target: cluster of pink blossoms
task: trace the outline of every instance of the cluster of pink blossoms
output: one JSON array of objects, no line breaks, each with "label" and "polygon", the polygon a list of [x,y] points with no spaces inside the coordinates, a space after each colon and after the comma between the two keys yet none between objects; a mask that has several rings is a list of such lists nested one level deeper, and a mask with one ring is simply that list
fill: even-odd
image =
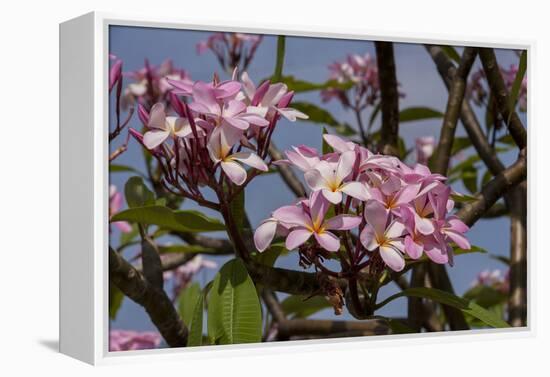
[{"label": "cluster of pink blossoms", "polygon": [[[219,166],[228,179],[236,185],[243,185],[247,179],[247,172],[242,164],[246,165],[261,171],[268,171],[268,166],[264,161],[272,134],[280,115],[291,121],[301,118],[306,119],[306,115],[288,106],[293,96],[284,84],[265,81],[257,87],[245,72],[241,77],[241,81],[237,81],[234,73],[233,80],[221,81],[215,76],[212,82],[181,80],[167,80],[173,88],[170,93],[172,107],[176,114],[172,116],[168,115],[164,105],[160,102],[153,105],[149,112],[141,105],[138,110],[138,115],[148,131],[143,135],[130,128],[130,133],[151,152],[161,165],[165,181],[183,195],[198,198],[203,198],[198,187],[206,185],[213,187],[219,184],[213,181]],[[182,186],[182,181],[187,187],[187,193]],[[179,96],[185,97],[183,102]]]},{"label": "cluster of pink blossoms", "polygon": [[510,272],[509,268],[505,273],[498,269],[493,270],[484,270],[478,274],[476,280],[472,283],[472,287],[479,286],[488,286],[493,288],[504,293],[508,293],[509,289],[509,284]]},{"label": "cluster of pink blossoms", "polygon": [[160,344],[162,339],[159,333],[155,332],[139,332],[131,330],[111,330],[109,334],[109,351],[122,351],[135,350],[152,349],[157,348]]},{"label": "cluster of pink blossoms", "polygon": [[152,66],[146,59],[144,67],[138,70],[130,72],[124,72],[124,76],[132,80],[132,82],[126,86],[122,94],[121,103],[122,108],[125,109],[132,105],[136,102],[145,106],[160,101],[170,103],[169,93],[172,88],[168,80],[176,80],[186,82],[192,82],[188,74],[185,70],[175,67],[172,60],[168,59],[157,66]]},{"label": "cluster of pink blossoms", "polygon": [[351,107],[361,109],[374,104],[379,100],[380,94],[377,63],[368,53],[362,56],[355,54],[351,54],[347,56],[346,60],[335,62],[329,66],[330,75],[329,78],[339,83],[344,84],[349,82],[353,83],[354,92],[351,98],[346,90],[334,87],[321,91],[321,97],[325,103],[335,98],[339,100],[344,107]]},{"label": "cluster of pink blossoms", "polygon": [[[466,90],[466,96],[475,102],[475,104],[479,106],[485,104],[489,91],[486,79],[485,71],[481,68],[479,70],[473,73]],[[500,66],[500,71],[506,87],[509,92],[512,87],[518,72],[518,66],[513,64],[507,69]],[[518,102],[519,110],[523,112],[527,111],[527,75],[525,75],[521,83],[518,98]]]},{"label": "cluster of pink blossoms", "polygon": [[341,240],[350,239],[349,231],[358,233],[359,241],[354,252],[354,258],[359,265],[362,258],[379,256],[388,267],[395,271],[401,271],[405,266],[405,256],[417,260],[424,253],[437,264],[452,263],[452,242],[464,249],[469,249],[470,245],[464,234],[469,229],[464,223],[450,213],[455,205],[450,197],[451,189],[444,183],[445,177],[431,172],[425,165],[417,164],[411,168],[395,157],[375,154],[363,147],[333,135],[324,135],[325,142],[332,147],[334,152],[321,155],[315,149],[305,146],[298,146],[286,152],[287,160],[280,160],[277,164],[290,164],[303,172],[305,181],[311,192],[308,198],[299,199],[295,204],[279,208],[257,228],[254,237],[256,248],[260,251],[266,250],[276,235],[286,237],[286,248],[290,250],[298,248],[299,251],[337,252],[341,246]]},{"label": "cluster of pink blossoms", "polygon": [[205,40],[200,42],[196,45],[197,53],[202,54],[209,50],[214,54],[222,67],[227,71],[231,71],[238,66],[241,71],[245,71],[248,67],[255,55],[255,53],[264,37],[260,35],[237,33],[213,33]]},{"label": "cluster of pink blossoms", "polygon": [[163,277],[165,281],[173,278],[173,285],[172,296],[174,300],[178,297],[182,290],[183,290],[191,283],[193,279],[199,272],[205,268],[208,269],[213,269],[218,266],[216,262],[204,258],[199,254],[192,259],[174,270],[170,270],[163,273]]}]

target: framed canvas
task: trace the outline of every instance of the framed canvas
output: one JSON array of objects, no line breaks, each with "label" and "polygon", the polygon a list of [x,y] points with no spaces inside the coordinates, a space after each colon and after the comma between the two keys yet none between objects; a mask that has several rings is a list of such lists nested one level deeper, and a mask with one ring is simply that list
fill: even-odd
[{"label": "framed canvas", "polygon": [[383,343],[452,341],[458,333],[463,337],[503,337],[532,332],[529,236],[528,132],[531,41],[446,40],[420,35],[383,35],[354,30],[331,30],[190,23],[90,13],[60,25],[60,173],[61,232],[60,269],[60,351],[92,364],[149,358],[207,357],[237,353],[290,352],[296,347],[367,347]]}]

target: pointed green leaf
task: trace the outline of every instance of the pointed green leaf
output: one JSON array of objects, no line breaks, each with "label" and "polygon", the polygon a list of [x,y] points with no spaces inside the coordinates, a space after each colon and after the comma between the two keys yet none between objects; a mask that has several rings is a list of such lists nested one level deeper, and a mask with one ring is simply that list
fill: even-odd
[{"label": "pointed green leaf", "polygon": [[190,326],[196,304],[201,294],[201,290],[199,284],[195,282],[182,290],[178,297],[178,311],[183,321],[186,326]]},{"label": "pointed green leaf", "polygon": [[216,219],[210,218],[200,212],[192,210],[182,210],[174,211],[166,207],[158,206],[145,206],[127,209],[118,213],[112,217],[111,221],[125,221],[141,223],[141,224],[156,225],[167,230],[185,232],[199,232],[220,231],[225,230],[224,224],[220,221]]},{"label": "pointed green leaf", "polygon": [[260,342],[262,333],[262,319],[260,302],[253,282],[248,274],[245,266],[240,259],[233,259],[225,264],[217,274],[210,292],[208,303],[208,336],[212,344],[232,344]]},{"label": "pointed green leaf", "polygon": [[461,60],[461,58],[460,56],[453,46],[445,45],[441,46],[441,47],[443,51],[447,56],[458,64],[460,64]]},{"label": "pointed green leaf", "polygon": [[330,126],[339,134],[345,136],[351,136],[356,134],[356,131],[349,125],[345,123],[341,123],[336,120],[328,111],[313,104],[305,102],[293,102],[292,107],[308,115],[309,119],[303,120],[306,121]]},{"label": "pointed green leaf", "polygon": [[192,316],[189,325],[189,332],[187,346],[189,347],[198,346],[202,346],[203,334],[203,319],[204,299],[205,293],[200,292],[195,303]]},{"label": "pointed green leaf", "polygon": [[399,114],[399,121],[404,122],[415,121],[427,119],[442,118],[444,114],[442,112],[426,107],[412,107],[402,110]]},{"label": "pointed green leaf", "polygon": [[472,316],[480,320],[485,324],[494,328],[506,328],[511,326],[498,316],[475,303],[447,292],[433,288],[422,288],[410,288],[406,289],[401,292],[391,296],[377,305],[377,309],[379,309],[395,299],[402,297],[416,297],[429,299],[436,302],[453,307],[460,310],[464,313]]}]

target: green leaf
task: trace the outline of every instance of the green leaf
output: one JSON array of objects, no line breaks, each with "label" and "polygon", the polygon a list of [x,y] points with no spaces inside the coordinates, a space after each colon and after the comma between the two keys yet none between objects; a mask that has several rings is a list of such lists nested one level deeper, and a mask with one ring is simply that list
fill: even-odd
[{"label": "green leaf", "polygon": [[455,137],[453,143],[451,151],[451,155],[453,156],[462,151],[472,146],[472,145],[471,141],[469,137]]},{"label": "green leaf", "polygon": [[[322,153],[325,154],[331,153],[334,152],[333,148],[325,141],[324,137],[322,137]],[[327,134],[328,134],[326,127],[323,127],[322,134],[323,136]]]},{"label": "green leaf", "polygon": [[335,80],[329,80],[322,83],[314,83],[303,80],[297,79],[293,76],[283,76],[280,81],[286,85],[287,85],[289,91],[293,91],[296,93],[301,93],[311,91],[322,90],[331,88],[335,88],[343,90],[347,90],[353,87],[353,82],[349,82],[341,83]]},{"label": "green leaf", "polygon": [[409,327],[399,320],[388,318],[387,321],[392,331],[392,334],[409,334],[416,333],[418,332],[414,330]]},{"label": "green leaf", "polygon": [[266,250],[260,253],[255,256],[255,260],[259,263],[268,266],[272,267],[275,263],[279,256],[289,253],[283,242],[280,243],[274,243]]},{"label": "green leaf", "polygon": [[453,46],[445,45],[441,46],[441,48],[447,56],[458,64],[460,64],[461,60],[461,58],[460,56]]},{"label": "green leaf", "polygon": [[345,123],[341,123],[336,120],[328,111],[313,104],[305,102],[293,102],[292,107],[310,116],[305,121],[327,125],[331,126],[335,131],[341,135],[346,136],[351,136],[356,134],[356,132],[349,124]]},{"label": "green leaf", "polygon": [[233,259],[225,264],[215,277],[208,303],[208,336],[212,344],[232,344],[260,342],[262,333],[262,318],[260,302],[253,282],[249,275],[243,262],[239,259]]},{"label": "green leaf", "polygon": [[399,121],[402,122],[416,121],[426,119],[443,118],[444,114],[436,110],[426,107],[412,107],[402,110],[399,114]]},{"label": "green leaf", "polygon": [[199,254],[197,253],[206,254],[217,254],[218,250],[214,249],[210,249],[199,245],[176,244],[174,245],[164,245],[158,246],[159,253],[164,254],[176,253],[189,254]]},{"label": "green leaf", "polygon": [[122,302],[124,298],[124,295],[113,283],[109,284],[109,318],[113,321],[116,317],[117,313],[121,306]]},{"label": "green leaf", "polygon": [[291,295],[282,301],[281,305],[283,310],[288,317],[295,318],[306,318],[324,309],[332,307],[329,303],[324,297],[320,296],[314,296],[310,298],[306,296],[296,295]]},{"label": "green leaf", "polygon": [[517,73],[513,83],[510,91],[509,102],[509,110],[510,114],[508,118],[507,123],[509,123],[511,115],[514,113],[519,94],[522,82],[524,78],[526,72],[527,66],[527,51],[523,50],[520,56],[520,60]]},{"label": "green leaf", "polygon": [[130,166],[114,164],[110,164],[109,167],[109,173],[122,173],[126,172],[135,173],[139,175],[143,176],[143,173],[136,169]]},{"label": "green leaf", "polygon": [[121,232],[120,237],[120,244],[124,245],[125,244],[132,242],[139,234],[139,229],[137,225],[136,224],[132,224],[132,230],[129,232],[123,233],[125,232]]},{"label": "green leaf", "polygon": [[155,197],[152,191],[150,191],[144,183],[142,177],[132,177],[128,179],[125,185],[125,195],[127,203],[129,208],[146,206],[147,205],[152,205],[155,201]]},{"label": "green leaf", "polygon": [[478,177],[477,174],[478,170],[472,165],[473,166],[469,166],[462,170],[462,181],[464,185],[469,191],[471,193],[476,193],[477,191],[477,181]]},{"label": "green leaf", "polygon": [[158,206],[145,206],[127,209],[118,213],[112,217],[111,221],[126,221],[158,226],[167,230],[185,232],[199,232],[220,231],[225,230],[224,224],[220,221],[216,219],[210,218],[200,212],[191,210],[179,210],[175,211],[166,207]]},{"label": "green leaf", "polygon": [[192,319],[195,307],[201,293],[200,287],[198,283],[193,283],[182,290],[178,297],[178,311],[183,321],[186,326],[190,326]]},{"label": "green leaf", "polygon": [[276,63],[273,76],[272,77],[272,82],[280,82],[282,77],[283,65],[284,64],[286,37],[280,34],[277,38],[277,46]]},{"label": "green leaf", "polygon": [[429,299],[436,302],[453,307],[460,310],[464,313],[472,316],[480,320],[485,324],[494,328],[506,328],[511,326],[499,317],[475,303],[447,292],[433,288],[410,288],[406,289],[401,292],[391,296],[377,305],[377,310],[394,300],[401,297],[416,297]]},{"label": "green leaf", "polygon": [[507,295],[501,291],[489,286],[483,285],[477,285],[466,292],[463,296],[465,299],[470,300],[483,307],[487,309],[491,307],[505,303],[507,300]]},{"label": "green leaf", "polygon": [[200,292],[198,296],[194,306],[192,316],[189,325],[189,332],[187,345],[188,347],[197,346],[201,346],[203,338],[203,319],[204,299],[205,293]]}]

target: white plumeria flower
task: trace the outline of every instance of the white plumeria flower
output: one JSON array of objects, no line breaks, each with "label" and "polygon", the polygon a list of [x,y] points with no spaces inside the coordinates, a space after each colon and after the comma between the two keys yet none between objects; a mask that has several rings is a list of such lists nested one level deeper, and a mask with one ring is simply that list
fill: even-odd
[{"label": "white plumeria flower", "polygon": [[311,189],[316,191],[321,190],[326,199],[336,205],[342,201],[342,192],[359,200],[366,201],[370,196],[364,183],[352,181],[350,182],[343,182],[353,171],[356,155],[354,151],[349,151],[340,155],[338,162],[331,162],[324,160],[320,161],[314,168],[307,171],[304,176],[307,184]]},{"label": "white plumeria flower", "polygon": [[215,163],[219,163],[224,172],[230,180],[237,185],[241,185],[246,181],[247,175],[246,171],[237,161],[262,171],[268,171],[268,167],[260,157],[251,152],[241,152],[230,154],[229,153],[234,143],[239,140],[241,134],[234,131],[236,129],[228,126],[227,128],[217,127],[212,133],[209,141],[207,147],[211,158]]},{"label": "white plumeria flower", "polygon": [[144,134],[143,142],[148,149],[153,149],[159,146],[169,137],[185,137],[191,134],[192,132],[189,122],[186,118],[174,117],[173,116],[167,117],[165,111],[164,105],[161,103],[157,103],[151,108],[149,121],[147,126],[150,130]]}]

